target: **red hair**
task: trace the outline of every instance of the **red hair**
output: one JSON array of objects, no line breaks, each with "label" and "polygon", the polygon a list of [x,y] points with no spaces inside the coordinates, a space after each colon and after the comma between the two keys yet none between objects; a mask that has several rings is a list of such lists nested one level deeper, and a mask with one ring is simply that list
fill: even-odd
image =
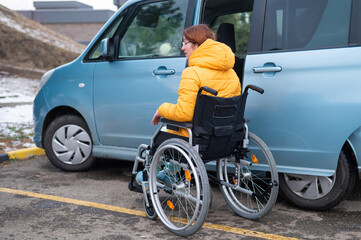
[{"label": "red hair", "polygon": [[184,38],[193,43],[198,44],[198,47],[208,39],[216,40],[215,39],[215,35],[209,27],[205,24],[200,24],[198,25],[194,25],[187,28],[183,30],[183,34]]}]

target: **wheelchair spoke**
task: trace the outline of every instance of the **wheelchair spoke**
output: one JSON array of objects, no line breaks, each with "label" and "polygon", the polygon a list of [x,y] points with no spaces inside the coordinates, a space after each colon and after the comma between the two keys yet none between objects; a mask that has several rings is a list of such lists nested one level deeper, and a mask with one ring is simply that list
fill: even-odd
[{"label": "wheelchair spoke", "polygon": [[[185,232],[189,233],[198,230],[202,225],[209,206],[209,185],[207,175],[203,163],[196,152],[188,143],[178,139],[171,139],[164,142],[158,149],[153,158],[150,170],[150,188],[158,191],[150,191],[153,203],[158,216],[169,230],[181,235]],[[202,170],[198,169],[202,166]]]},{"label": "wheelchair spoke", "polygon": [[[221,186],[221,191],[223,196],[232,209],[234,211],[239,215],[246,218],[253,219],[261,218],[269,212],[276,200],[278,192],[278,186],[272,183],[278,182],[278,176],[275,164],[271,153],[263,141],[253,134],[249,132],[249,151],[245,157],[238,164],[234,160],[224,159],[218,160],[217,165],[217,175],[220,180],[226,182],[226,185]],[[235,185],[238,187],[231,187]],[[254,164],[248,164],[252,162]]]}]

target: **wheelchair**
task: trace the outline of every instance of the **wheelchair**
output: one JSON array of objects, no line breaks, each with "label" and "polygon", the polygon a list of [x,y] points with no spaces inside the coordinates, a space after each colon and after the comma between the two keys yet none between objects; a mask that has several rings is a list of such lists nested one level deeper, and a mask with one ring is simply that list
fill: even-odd
[{"label": "wheelchair", "polygon": [[[236,214],[247,219],[258,219],[266,215],[271,209],[276,201],[278,193],[278,172],[272,155],[266,144],[254,134],[248,131],[247,121],[243,118],[249,88],[263,94],[263,89],[253,85],[248,85],[245,89],[243,94],[230,98],[217,97],[217,91],[207,87],[200,88],[197,97],[192,123],[171,121],[163,118],[159,127],[153,136],[150,145],[143,144],[139,146],[132,173],[132,178],[129,186],[129,190],[143,193],[144,197],[143,205],[148,218],[154,219],[158,216],[168,230],[180,236],[189,236],[198,231],[203,225],[211,203],[211,196],[210,181],[218,184],[225,201]],[[188,138],[173,134],[164,130],[165,127],[172,130],[186,128],[189,134]],[[211,162],[216,166],[216,171],[207,171],[205,165]],[[140,185],[135,183],[136,176],[140,170],[143,178]],[[202,94],[206,91],[212,95]]]}]

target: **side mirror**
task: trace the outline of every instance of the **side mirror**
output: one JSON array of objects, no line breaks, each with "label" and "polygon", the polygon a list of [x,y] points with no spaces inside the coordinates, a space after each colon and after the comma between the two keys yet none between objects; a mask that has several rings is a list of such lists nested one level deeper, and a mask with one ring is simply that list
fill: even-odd
[{"label": "side mirror", "polygon": [[114,46],[114,42],[113,38],[106,38],[101,41],[101,54],[105,59],[110,61],[114,60],[114,54],[115,50]]}]

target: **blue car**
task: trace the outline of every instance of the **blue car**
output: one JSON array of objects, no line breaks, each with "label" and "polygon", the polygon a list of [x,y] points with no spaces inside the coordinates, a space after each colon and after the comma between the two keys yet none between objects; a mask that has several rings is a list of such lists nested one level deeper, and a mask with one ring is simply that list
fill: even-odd
[{"label": "blue car", "polygon": [[82,54],[74,61],[45,73],[41,80],[41,88],[34,101],[35,142],[38,147],[44,148],[49,159],[55,166],[66,171],[87,170],[93,163],[95,157],[134,160],[137,147],[143,143],[148,143],[156,128],[149,123],[158,106],[164,102],[176,102],[181,73],[187,65],[186,58],[181,51],[182,31],[187,26],[206,22],[217,34],[218,39],[231,47],[236,56],[235,69],[243,86],[253,84],[265,89],[264,95],[250,94],[246,109],[246,117],[250,119],[249,129],[263,139],[273,153],[280,175],[280,191],[284,198],[298,207],[317,210],[325,210],[338,204],[350,193],[357,178],[361,176],[361,73],[361,0],[209,0],[130,0],[123,5],[102,28]]}]

